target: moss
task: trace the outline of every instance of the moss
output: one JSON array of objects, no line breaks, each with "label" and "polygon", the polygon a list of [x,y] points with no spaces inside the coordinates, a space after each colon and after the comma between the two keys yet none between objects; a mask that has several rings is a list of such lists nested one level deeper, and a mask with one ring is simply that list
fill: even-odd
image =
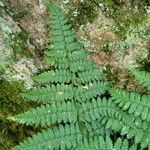
[{"label": "moss", "polygon": [[[137,3],[136,3],[132,0],[130,1],[130,5],[126,2],[122,2],[118,0],[85,0],[87,1],[82,1],[84,2],[79,1],[76,3],[73,2],[69,5],[73,7],[71,7],[71,10],[69,6],[68,18],[70,18],[70,21],[73,25],[75,29],[79,29],[80,26],[85,24],[88,22],[93,22],[98,16],[98,10],[101,9],[106,15],[111,17],[115,20],[116,26],[117,27],[116,32],[121,38],[125,38],[125,36],[127,32],[130,28],[130,26],[135,26],[135,27],[145,19],[144,10],[144,6],[148,5],[145,0],[144,2],[143,0],[143,6],[141,7],[140,7],[141,3],[140,1]],[[137,15],[134,11],[135,6],[139,6],[140,8],[139,13]],[[99,5],[101,2],[102,6]],[[130,6],[131,6],[131,8],[127,8]],[[126,7],[126,9],[122,8],[125,7]]]},{"label": "moss", "polygon": [[150,59],[144,58],[146,59],[142,59],[137,62],[141,65],[141,69],[145,71],[150,72]]},{"label": "moss", "polygon": [[[26,44],[28,37],[28,32],[18,24],[18,26],[21,30],[18,34],[16,31],[15,35],[13,32],[9,34],[10,43],[13,49],[13,59],[16,60],[17,53],[18,54],[19,54],[27,56],[31,56],[31,53],[27,50],[26,45]],[[6,1],[3,6],[1,10],[2,11],[4,15],[9,15],[14,21],[18,21],[22,18],[29,13],[29,6],[23,5],[22,5],[19,3],[16,4],[18,5],[14,5],[12,1],[8,0],[6,0]]]},{"label": "moss", "polygon": [[25,3],[19,3],[21,2],[16,3],[14,0],[14,2],[11,0],[7,0],[7,4],[5,1],[5,8],[4,6],[5,11],[9,12],[10,16],[15,20],[13,21],[18,21],[28,14],[29,14],[29,5],[23,4]]},{"label": "moss", "polygon": [[23,4],[22,6],[22,3],[16,3],[17,5],[12,4],[14,3],[14,2],[10,0],[0,0],[2,4],[2,6],[0,6],[1,10],[0,8],[0,12],[4,11],[14,19],[14,21],[18,21],[28,14],[29,12],[29,5],[25,5]]},{"label": "moss", "polygon": [[16,60],[17,54],[18,54],[29,57],[33,55],[32,54],[27,48],[26,43],[28,39],[28,34],[26,30],[22,28],[21,27],[21,31],[18,33],[14,35],[16,36],[12,37],[11,45],[13,49],[13,59]]},{"label": "moss", "polygon": [[13,9],[13,17],[15,21],[18,21],[22,18],[27,15],[29,11],[28,12],[28,7],[27,6],[19,5],[17,7],[13,7],[12,11]]},{"label": "moss", "polygon": [[[126,1],[114,0],[101,0],[99,1],[103,4],[102,5],[100,8],[106,15],[113,18],[115,23],[116,28],[116,32],[120,38],[125,39],[126,34],[130,28],[131,26],[136,28],[137,26],[143,22],[146,18],[145,6],[149,4],[145,2],[147,1],[141,1],[143,2],[131,0],[127,2]],[[134,9],[137,8],[137,10]],[[143,4],[142,6],[140,5]]]},{"label": "moss", "polygon": [[141,70],[148,71],[146,72],[150,72],[150,42],[149,42],[147,47],[148,53],[147,58],[142,59],[138,60],[137,59],[137,64],[138,62],[141,66]]},{"label": "moss", "polygon": [[141,10],[145,8],[144,7],[149,5],[150,3],[148,0],[141,0],[143,1],[139,0],[126,0],[128,1],[122,0],[100,0],[100,2],[107,4],[108,7],[112,9],[117,8],[127,7],[129,11],[129,7],[133,8],[134,10],[135,6],[138,6]]},{"label": "moss", "polygon": [[75,4],[73,2],[72,6],[73,4],[73,8],[69,10],[68,17],[69,19],[70,17],[70,20],[74,28],[77,29],[82,25],[86,24],[88,22],[92,22],[98,17],[98,13],[97,9],[98,7],[98,3],[95,1],[89,0],[87,0],[83,2],[80,1],[79,3]]},{"label": "moss", "polygon": [[125,37],[127,33],[131,28],[131,27],[133,28],[137,28],[135,27],[139,26],[139,24],[143,24],[142,23],[145,18],[146,17],[142,14],[138,14],[138,15],[133,13],[132,11],[126,12],[126,13],[120,10],[119,11],[115,13],[115,17],[113,17],[115,21],[117,28],[116,33],[123,39],[127,37]]},{"label": "moss", "polygon": [[18,125],[17,123],[11,122],[5,118],[9,117],[7,116],[11,116],[22,112],[28,109],[32,106],[33,106],[33,103],[26,103],[22,98],[19,93],[23,91],[22,85],[23,84],[17,81],[8,82],[4,80],[0,80],[0,121],[0,149],[3,150],[9,150],[12,146],[17,144],[19,140],[20,141],[21,141],[32,134],[32,132],[37,130],[39,130],[31,127],[26,127],[22,125]]}]

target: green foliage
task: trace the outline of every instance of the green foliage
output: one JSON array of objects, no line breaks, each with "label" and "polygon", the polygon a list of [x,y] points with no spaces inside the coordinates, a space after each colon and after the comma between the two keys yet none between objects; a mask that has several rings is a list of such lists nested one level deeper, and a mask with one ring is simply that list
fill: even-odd
[{"label": "green foliage", "polygon": [[71,122],[69,123],[73,122],[73,123],[77,121],[76,109],[72,103],[68,101],[69,102],[58,103],[60,102],[51,105],[49,104],[45,105],[47,106],[42,105],[41,107],[37,107],[36,109],[32,109],[24,113],[18,115],[14,117],[10,117],[9,119],[16,121],[20,123],[25,123],[27,125],[39,125],[44,126],[54,124],[58,122],[59,123],[61,123],[63,121],[64,123]]},{"label": "green foliage", "polygon": [[124,110],[128,110],[129,115],[130,114],[134,114],[137,118],[139,115],[142,119],[143,120],[150,121],[150,114],[149,116],[150,108],[150,103],[149,98],[150,100],[150,95],[142,95],[138,93],[125,91],[124,90],[116,89],[112,89],[111,92],[113,99],[116,104],[119,104],[119,108],[120,107]]},{"label": "green foliage", "polygon": [[[22,94],[25,99],[29,101],[33,101],[38,103],[40,107],[33,108],[23,113],[7,118],[9,119],[24,124],[28,125],[41,126],[49,129],[43,130],[13,148],[13,150],[24,150],[37,149],[44,150],[48,149],[52,150],[57,149],[65,150],[67,149],[86,150],[101,149],[105,150],[109,149],[124,150],[134,150],[138,149],[137,145],[143,149],[149,147],[150,149],[150,136],[149,121],[150,121],[148,96],[139,96],[138,94],[125,92],[115,89],[110,90],[112,97],[106,97],[106,91],[110,88],[105,80],[103,73],[97,69],[95,65],[89,58],[87,53],[80,45],[75,38],[74,32],[71,28],[62,12],[53,2],[48,3],[51,14],[50,28],[52,40],[52,44],[50,45],[45,53],[45,60],[47,64],[51,66],[52,70],[33,77],[38,83],[37,87]],[[109,136],[115,133],[119,133],[120,138],[111,140]]]},{"label": "green foliage", "polygon": [[[129,92],[124,90],[113,88],[110,90],[111,94],[112,98],[111,98],[116,107],[121,109],[120,110],[125,113],[124,114],[126,113],[126,116],[123,116],[119,118],[122,118],[125,124],[120,128],[121,134],[123,135],[127,134],[127,138],[131,138],[134,137],[135,144],[136,143],[140,143],[142,148],[144,148],[148,146],[149,149],[150,147],[150,131],[149,127],[150,123],[150,103],[149,98],[150,100],[150,96],[149,94],[145,94],[143,95],[139,93],[135,92]],[[144,72],[132,69],[129,69],[130,71],[141,84],[149,88],[149,80],[150,78],[149,73]],[[120,111],[120,116],[121,116],[121,112]]]},{"label": "green foliage", "polygon": [[120,138],[117,139],[115,143],[113,143],[113,142],[109,136],[106,136],[105,140],[102,136],[97,137],[91,138],[88,141],[85,137],[83,144],[84,145],[82,145],[76,149],[74,150],[114,150],[112,149],[119,150],[137,150],[137,145],[134,145],[134,144],[130,146],[129,147],[129,142],[127,140],[123,140]]},{"label": "green foliage", "polygon": [[136,78],[139,82],[139,83],[143,85],[149,89],[150,89],[150,73],[144,71],[140,71],[132,69],[130,69],[130,72],[135,76],[135,80]]},{"label": "green foliage", "polygon": [[50,2],[49,6],[51,13],[51,20],[50,24],[51,36],[53,37],[52,42],[45,53],[45,60],[47,64],[52,66],[53,70],[43,73],[33,78],[40,84],[36,88],[21,94],[25,98],[29,101],[34,101],[43,104],[39,107],[31,109],[30,110],[12,117],[7,118],[20,123],[28,125],[43,126],[50,126],[51,128],[36,135],[34,135],[32,139],[30,138],[23,143],[18,146],[14,147],[14,149],[30,149],[32,146],[32,149],[60,149],[67,149],[74,148],[79,145],[82,140],[84,135],[81,131],[83,126],[84,133],[88,133],[88,131],[85,127],[87,123],[86,120],[82,121],[82,117],[80,117],[80,109],[85,102],[90,102],[92,98],[100,96],[105,93],[108,86],[107,83],[101,81],[104,77],[103,73],[96,69],[95,64],[89,60],[87,52],[82,48],[75,38],[74,32],[71,27],[67,22],[67,20],[64,15],[58,7],[54,4]]},{"label": "green foliage", "polygon": [[26,93],[22,93],[22,95],[23,97],[28,99],[29,100],[35,101],[43,103],[52,102],[50,103],[54,102],[66,100],[70,98],[71,99],[73,98],[73,94],[74,90],[71,86],[72,85],[58,84],[57,85],[53,85],[45,87],[39,87],[29,91]]},{"label": "green foliage", "polygon": [[[18,124],[17,124],[14,122],[9,122],[6,118],[11,115],[17,114],[28,109],[32,106],[32,107],[34,106],[33,103],[26,103],[22,98],[20,94],[20,92],[23,92],[23,84],[17,81],[11,81],[9,82],[1,79],[0,82],[0,149],[3,150],[10,150],[11,147],[16,144],[21,140],[19,139],[24,139],[31,135],[33,131],[37,131],[35,129],[35,127],[29,127]],[[15,139],[14,137],[15,135]]]},{"label": "green foliage", "polygon": [[36,135],[34,135],[32,139],[30,138],[27,139],[24,143],[20,143],[20,145],[13,148],[12,150],[32,150],[30,149],[34,150],[39,149],[39,150],[54,149],[59,149],[63,150],[73,148],[71,147],[76,147],[80,142],[82,140],[82,136],[79,129],[78,125],[71,124],[69,125],[63,126],[61,125],[57,128],[53,128],[53,131],[52,129],[44,130]]}]

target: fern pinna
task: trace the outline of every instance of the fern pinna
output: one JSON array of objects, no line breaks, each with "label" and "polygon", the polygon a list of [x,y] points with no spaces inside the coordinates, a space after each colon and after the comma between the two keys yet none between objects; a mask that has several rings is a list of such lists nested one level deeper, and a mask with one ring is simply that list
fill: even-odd
[{"label": "fern pinna", "polygon": [[[124,112],[124,116],[120,115],[120,119],[124,122],[120,127],[120,129],[119,129],[122,135],[127,135],[128,140],[133,138],[135,143],[140,143],[141,150],[142,149],[150,149],[150,96],[149,91],[146,95],[146,93],[142,94],[137,92],[131,92],[115,88],[112,88],[110,91],[112,97],[111,99],[113,103],[114,104],[120,109]],[[135,76],[135,80],[136,79],[142,84],[149,89],[150,85],[150,74],[145,72],[146,71],[140,71],[133,69],[129,69],[130,73]]]},{"label": "fern pinna", "polygon": [[[54,3],[50,2],[48,5],[51,13],[50,30],[52,39],[52,43],[48,48],[45,54],[45,60],[47,64],[51,66],[52,70],[47,72],[42,73],[34,78],[38,83],[38,87],[21,94],[25,99],[31,101],[38,102],[41,106],[9,118],[10,119],[23,124],[38,126],[47,127],[47,130],[43,130],[39,133],[34,135],[18,145],[12,148],[14,150],[60,150],[58,149],[65,150],[109,150],[113,149],[120,150],[137,150],[139,147],[138,143],[142,143],[143,148],[149,146],[149,130],[148,125],[149,119],[148,115],[142,114],[135,115],[136,111],[129,112],[125,111],[132,105],[130,101],[127,101],[128,97],[122,103],[120,97],[120,92],[116,90],[111,89],[112,98],[108,99],[105,98],[104,94],[109,87],[107,83],[103,81],[104,77],[103,73],[98,70],[93,62],[89,60],[87,52],[81,48],[79,43],[76,40],[75,35],[63,13]],[[119,134],[120,138],[109,138],[114,134]],[[124,110],[125,104],[127,108]],[[133,114],[130,118],[129,114]],[[145,108],[142,105],[142,110]],[[115,94],[117,91],[119,94]],[[127,136],[127,139],[123,139]]]},{"label": "fern pinna", "polygon": [[131,68],[129,69],[131,73],[135,76],[136,80],[138,80],[140,84],[141,84],[146,87],[150,90],[150,73],[143,71],[139,71]]}]

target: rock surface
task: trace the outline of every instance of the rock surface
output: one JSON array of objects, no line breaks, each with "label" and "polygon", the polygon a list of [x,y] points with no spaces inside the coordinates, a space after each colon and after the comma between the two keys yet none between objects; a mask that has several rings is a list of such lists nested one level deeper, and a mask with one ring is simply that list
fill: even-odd
[{"label": "rock surface", "polygon": [[[2,13],[0,15],[0,57],[0,70],[3,70],[3,72],[0,78],[9,81],[16,80],[20,80],[24,81],[25,88],[29,89],[30,88],[32,87],[33,83],[32,78],[33,74],[37,72],[40,67],[42,66],[39,60],[38,60],[34,57],[30,58],[21,54],[16,54],[16,50],[13,46],[14,42],[14,38],[16,38],[16,34],[17,35],[22,32],[21,28],[18,26],[17,22],[15,22],[11,16],[2,9]],[[14,57],[16,57],[15,59],[14,61]],[[21,44],[23,43],[18,43]],[[17,45],[20,46],[22,45]]]}]

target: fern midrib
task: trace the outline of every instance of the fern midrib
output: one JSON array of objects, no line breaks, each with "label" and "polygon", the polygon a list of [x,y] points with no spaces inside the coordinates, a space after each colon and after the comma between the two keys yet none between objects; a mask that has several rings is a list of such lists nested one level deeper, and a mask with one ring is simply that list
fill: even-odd
[{"label": "fern midrib", "polygon": [[[69,55],[69,49],[67,48],[67,44],[65,39],[65,35],[64,32],[66,31],[62,30],[63,42],[64,40],[65,46],[66,57],[68,64],[68,69],[70,76],[70,80],[71,78],[70,83],[70,84],[72,88],[76,88],[76,86],[74,86],[73,79],[74,81],[73,76],[71,70],[71,65],[70,67],[71,61]],[[77,105],[77,101],[75,100],[75,96],[74,95],[72,99],[72,103],[73,103],[75,108],[77,112],[77,120],[78,124],[80,124],[79,121],[80,123],[79,114],[79,107]],[[58,15],[58,18],[60,25],[61,23],[61,28],[63,26],[62,22],[60,20],[62,19],[59,19],[60,18]],[[76,75],[75,76],[76,78]]]}]

